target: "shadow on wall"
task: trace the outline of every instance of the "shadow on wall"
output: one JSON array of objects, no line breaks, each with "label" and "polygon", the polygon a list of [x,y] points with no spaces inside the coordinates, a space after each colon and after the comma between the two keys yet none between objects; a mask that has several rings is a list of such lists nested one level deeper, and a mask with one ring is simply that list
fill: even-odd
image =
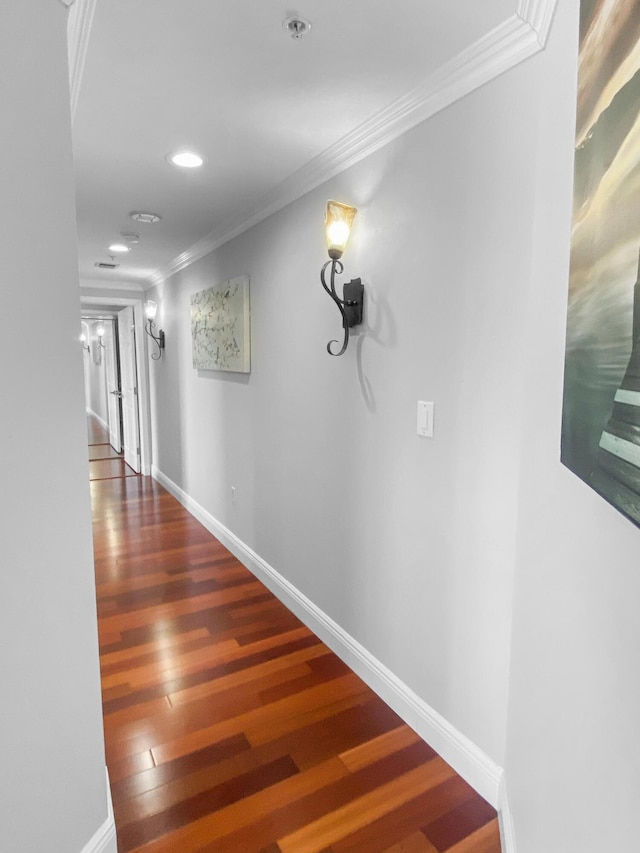
[{"label": "shadow on wall", "polygon": [[220,370],[207,370],[199,369],[196,371],[198,379],[217,380],[221,380],[232,383],[243,385],[248,385],[252,374],[246,373],[239,373]]},{"label": "shadow on wall", "polygon": [[[365,342],[377,345],[384,349],[392,348],[396,343],[397,337],[397,329],[394,317],[388,300],[382,294],[377,294],[373,288],[365,284],[365,322],[362,327],[362,333],[358,334],[357,347],[357,363],[358,379],[365,404],[370,413],[376,413],[377,409],[373,387],[365,371],[363,361]],[[374,322],[370,323],[370,315],[373,315]]]}]

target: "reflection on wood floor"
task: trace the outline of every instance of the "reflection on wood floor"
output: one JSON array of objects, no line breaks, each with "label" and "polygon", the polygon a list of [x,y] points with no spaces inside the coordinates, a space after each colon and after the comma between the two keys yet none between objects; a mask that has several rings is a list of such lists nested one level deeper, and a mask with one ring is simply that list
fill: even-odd
[{"label": "reflection on wood floor", "polygon": [[89,448],[90,480],[138,476],[124,461],[123,454],[116,451],[110,444],[108,431],[93,417],[88,416],[87,423]]},{"label": "reflection on wood floor", "polygon": [[106,748],[120,853],[435,853],[500,853],[496,813],[459,776],[153,479],[139,476],[113,476],[91,482]]}]

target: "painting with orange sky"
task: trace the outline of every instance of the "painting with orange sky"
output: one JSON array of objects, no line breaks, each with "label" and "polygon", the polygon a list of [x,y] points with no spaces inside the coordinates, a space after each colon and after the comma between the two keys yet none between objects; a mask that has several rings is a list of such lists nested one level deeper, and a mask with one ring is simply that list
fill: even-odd
[{"label": "painting with orange sky", "polygon": [[640,239],[640,0],[581,0],[573,217],[564,389],[561,458],[564,464],[634,522],[640,525],[640,341],[640,285],[636,287],[639,276]]}]

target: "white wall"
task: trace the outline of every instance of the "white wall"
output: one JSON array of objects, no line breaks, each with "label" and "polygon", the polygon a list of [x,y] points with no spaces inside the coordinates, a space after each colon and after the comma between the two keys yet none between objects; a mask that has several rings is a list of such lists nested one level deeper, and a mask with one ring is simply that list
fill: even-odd
[{"label": "white wall", "polygon": [[[638,798],[640,757],[636,727],[640,686],[634,652],[640,645],[638,531],[559,463],[560,426],[571,208],[578,16],[578,0],[559,4],[547,49],[177,275],[164,286],[162,323],[168,339],[163,360],[152,366],[155,462],[159,469],[267,561],[505,770],[518,853],[564,853],[636,849],[634,805]],[[189,295],[243,272],[251,277],[253,366],[250,377],[195,373],[190,363]],[[319,286],[318,273],[324,258],[322,218],[328,196],[361,208],[345,262],[347,275],[361,275],[366,285],[366,323],[343,358],[331,359],[323,347],[340,332],[339,315]],[[428,441],[415,436],[416,400],[436,401],[435,439]]]},{"label": "white wall", "polygon": [[0,339],[3,405],[0,421],[0,482],[2,489],[0,599],[0,647],[2,679],[2,725],[0,729],[0,850],[19,853],[80,853],[108,821],[100,696],[81,348],[78,342],[80,309],[78,293],[66,46],[66,10],[53,0],[26,0],[3,4],[0,29],[0,99],[4,131],[0,143],[0,239],[2,243],[2,332]]},{"label": "white wall", "polygon": [[81,342],[83,357],[84,389],[84,397],[87,410],[90,410],[91,388],[91,362],[92,362],[90,350],[91,345],[90,336],[90,329],[88,323],[83,321],[81,324],[81,334],[85,335],[85,340]]},{"label": "white wall", "polygon": [[104,426],[108,428],[108,409],[107,394],[105,350],[101,351],[100,359],[97,363],[94,354],[99,341],[96,329],[100,324],[99,320],[94,322],[88,321],[90,352],[86,354],[84,363],[87,378],[88,394],[86,400],[86,408],[101,421]]},{"label": "white wall", "polygon": [[518,853],[594,853],[638,850],[637,805],[640,795],[640,678],[637,655],[640,644],[640,531],[559,463],[560,427],[571,204],[572,148],[574,129],[578,0],[559,4],[546,56],[540,58],[540,87],[544,95],[540,126],[532,297],[527,313],[524,428],[523,438],[506,779],[516,826]]},{"label": "white wall", "polygon": [[123,300],[140,300],[143,295],[143,291],[141,287],[133,284],[117,287],[112,283],[101,281],[93,282],[86,280],[80,280],[80,296],[87,306],[92,306],[93,304],[112,305],[119,305],[123,304]]},{"label": "white wall", "polygon": [[[181,273],[164,287],[163,320],[167,343],[162,362],[154,365],[155,459],[158,468],[253,549],[499,765],[504,758],[521,413],[523,354],[520,343],[530,256],[536,141],[535,76],[523,65],[434,118]],[[189,302],[192,293],[244,272],[251,276],[252,375],[196,374],[191,365]],[[347,275],[361,275],[366,285],[366,324],[341,359],[326,355],[326,342],[341,332],[340,316],[320,286],[319,270],[326,257],[323,226],[324,204],[330,196],[359,206],[353,242],[344,258]],[[436,401],[436,433],[432,442],[416,436],[416,404],[419,399]]]}]

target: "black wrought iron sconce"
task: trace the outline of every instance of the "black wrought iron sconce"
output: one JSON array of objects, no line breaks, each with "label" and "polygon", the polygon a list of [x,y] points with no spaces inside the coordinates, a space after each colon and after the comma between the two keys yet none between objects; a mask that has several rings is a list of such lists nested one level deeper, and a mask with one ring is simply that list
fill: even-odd
[{"label": "black wrought iron sconce", "polygon": [[157,304],[150,300],[145,303],[145,312],[147,319],[145,326],[145,331],[154,341],[158,348],[158,352],[151,354],[152,359],[156,360],[161,359],[162,351],[165,347],[165,335],[163,330],[159,330],[157,335],[154,334],[155,323],[155,319],[157,311]]},{"label": "black wrought iron sconce", "polygon": [[90,347],[87,343],[87,338],[86,333],[82,332],[79,337],[79,339],[82,345],[83,350],[90,352]]},{"label": "black wrought iron sconce", "polygon": [[[347,350],[350,328],[363,322],[363,299],[364,287],[359,277],[343,284],[343,299],[337,295],[335,287],[335,275],[343,273],[343,265],[340,259],[345,249],[357,209],[329,199],[327,203],[325,222],[329,259],[321,269],[321,284],[340,310],[343,322],[344,337],[341,349],[335,353],[332,348],[332,344],[339,344],[339,340],[332,340],[327,345],[327,352],[333,356],[340,356]],[[331,265],[330,280],[328,285],[325,278],[326,270]]]},{"label": "black wrought iron sconce", "polygon": [[101,324],[96,327],[96,333],[98,338],[99,346],[103,349],[107,349],[103,342],[103,338],[105,334],[106,330],[104,325]]}]

